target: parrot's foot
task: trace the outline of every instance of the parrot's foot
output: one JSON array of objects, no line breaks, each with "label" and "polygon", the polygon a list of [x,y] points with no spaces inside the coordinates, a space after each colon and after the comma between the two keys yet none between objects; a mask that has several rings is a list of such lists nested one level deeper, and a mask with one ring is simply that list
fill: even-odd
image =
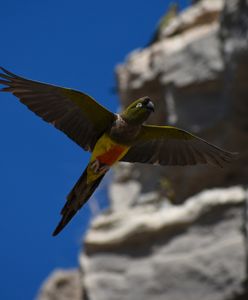
[{"label": "parrot's foot", "polygon": [[108,165],[102,165],[99,170],[100,173],[102,174],[107,172],[110,168]]},{"label": "parrot's foot", "polygon": [[102,174],[106,173],[109,169],[110,168],[109,166],[105,164],[101,164],[101,162],[100,161],[96,159],[96,160],[91,163],[90,165],[90,169],[93,170],[94,173],[97,174]]},{"label": "parrot's foot", "polygon": [[97,174],[100,167],[100,161],[98,160],[93,161],[90,165],[90,169],[96,174]]}]

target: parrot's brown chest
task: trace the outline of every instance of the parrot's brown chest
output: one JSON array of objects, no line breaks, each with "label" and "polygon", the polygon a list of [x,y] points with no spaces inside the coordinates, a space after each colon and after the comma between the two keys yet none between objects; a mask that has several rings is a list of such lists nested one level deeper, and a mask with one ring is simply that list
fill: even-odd
[{"label": "parrot's brown chest", "polygon": [[139,125],[132,125],[128,124],[125,120],[122,119],[120,115],[117,115],[117,119],[115,121],[112,125],[108,133],[111,138],[112,139],[118,143],[128,145],[132,145],[133,142],[139,133],[141,128],[141,126]]}]

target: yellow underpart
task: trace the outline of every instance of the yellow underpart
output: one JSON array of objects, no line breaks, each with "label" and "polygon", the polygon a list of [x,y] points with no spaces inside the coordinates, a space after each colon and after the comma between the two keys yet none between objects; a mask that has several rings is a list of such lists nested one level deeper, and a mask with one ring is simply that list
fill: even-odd
[{"label": "yellow underpart", "polygon": [[102,173],[96,173],[90,168],[90,164],[97,160],[98,157],[105,154],[106,153],[117,146],[122,146],[120,147],[124,148],[122,153],[116,158],[114,162],[111,163],[111,167],[113,165],[124,157],[128,151],[130,147],[130,146],[125,145],[117,143],[110,138],[108,134],[103,134],[97,142],[94,148],[90,159],[90,163],[87,169],[87,183],[90,183],[94,181],[102,175]]}]

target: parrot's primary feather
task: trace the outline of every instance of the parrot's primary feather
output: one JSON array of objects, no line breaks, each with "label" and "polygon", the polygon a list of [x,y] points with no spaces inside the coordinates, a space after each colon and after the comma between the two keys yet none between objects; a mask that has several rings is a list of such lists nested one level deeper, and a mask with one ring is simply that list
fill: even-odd
[{"label": "parrot's primary feather", "polygon": [[208,163],[217,166],[222,167],[224,163],[229,162],[236,157],[237,154],[226,151],[198,137],[178,128],[170,126],[163,126],[143,125],[141,130],[133,146],[122,159],[122,161],[156,164],[163,165],[187,165],[206,164]]}]

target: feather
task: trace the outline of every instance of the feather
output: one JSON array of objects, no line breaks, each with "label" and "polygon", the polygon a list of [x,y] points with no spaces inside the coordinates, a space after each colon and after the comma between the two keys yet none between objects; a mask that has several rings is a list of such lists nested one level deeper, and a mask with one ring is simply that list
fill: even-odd
[{"label": "feather", "polygon": [[198,137],[178,128],[169,126],[160,126],[144,125],[139,136],[134,144],[123,158],[122,161],[131,162],[138,162],[143,163],[145,162],[152,163],[156,162],[161,165],[184,165],[207,164],[211,164],[222,168],[224,164],[233,160],[237,155],[236,153],[232,153],[221,149]]}]

